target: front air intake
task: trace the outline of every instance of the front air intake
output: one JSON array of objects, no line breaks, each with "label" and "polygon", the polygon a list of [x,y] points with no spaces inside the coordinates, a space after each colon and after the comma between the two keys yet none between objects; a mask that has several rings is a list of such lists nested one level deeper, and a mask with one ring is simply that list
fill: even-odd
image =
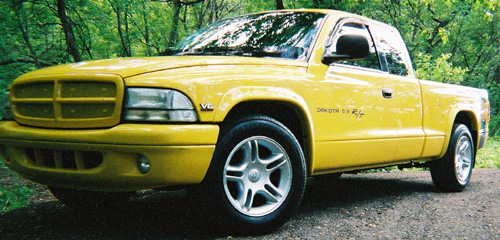
[{"label": "front air intake", "polygon": [[103,154],[99,152],[91,151],[81,151],[59,150],[43,149],[29,148],[25,148],[24,151],[28,157],[29,161],[34,165],[38,167],[50,168],[55,169],[64,169],[83,170],[92,169],[98,167],[103,161]]}]

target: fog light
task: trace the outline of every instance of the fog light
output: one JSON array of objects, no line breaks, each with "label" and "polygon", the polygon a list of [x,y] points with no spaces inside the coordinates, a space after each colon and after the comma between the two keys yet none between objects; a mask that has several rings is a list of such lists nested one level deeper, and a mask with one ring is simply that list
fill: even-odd
[{"label": "fog light", "polygon": [[137,165],[139,172],[143,173],[143,174],[147,173],[150,169],[151,166],[150,163],[149,159],[143,155],[142,155],[138,158],[137,163]]}]

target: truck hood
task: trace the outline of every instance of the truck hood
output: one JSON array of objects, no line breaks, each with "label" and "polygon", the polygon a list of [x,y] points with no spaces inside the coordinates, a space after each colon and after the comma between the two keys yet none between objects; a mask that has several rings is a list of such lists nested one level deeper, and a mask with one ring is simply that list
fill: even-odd
[{"label": "truck hood", "polygon": [[123,78],[170,69],[198,66],[223,65],[266,65],[307,67],[307,63],[302,61],[270,58],[236,57],[214,56],[169,56],[167,57],[154,57],[132,58],[122,58],[102,60],[88,61],[81,62],[50,67],[28,73],[22,76],[27,78],[36,76],[47,75],[78,74],[113,74],[121,76]]}]

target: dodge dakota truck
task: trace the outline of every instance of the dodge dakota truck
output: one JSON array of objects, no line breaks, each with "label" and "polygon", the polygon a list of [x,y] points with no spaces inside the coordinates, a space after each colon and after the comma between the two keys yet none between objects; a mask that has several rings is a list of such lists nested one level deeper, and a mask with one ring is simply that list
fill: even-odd
[{"label": "dodge dakota truck", "polygon": [[301,202],[307,178],[328,174],[337,174],[387,166],[424,166],[429,167],[434,184],[441,191],[461,191],[469,182],[477,150],[484,146],[488,133],[489,107],[488,93],[484,90],[416,79],[404,40],[394,27],[363,17],[334,10],[285,10],[239,16],[214,23],[183,40],[166,56],[85,61],[37,70],[18,77],[2,96],[3,119],[0,123],[0,154],[6,166],[33,181],[46,185],[53,195],[68,206],[84,208],[101,204],[113,205],[126,200],[136,191],[146,189],[166,189],[170,187],[187,187],[207,206],[203,211],[217,212],[213,216],[230,228],[253,233],[271,231],[287,221]]}]

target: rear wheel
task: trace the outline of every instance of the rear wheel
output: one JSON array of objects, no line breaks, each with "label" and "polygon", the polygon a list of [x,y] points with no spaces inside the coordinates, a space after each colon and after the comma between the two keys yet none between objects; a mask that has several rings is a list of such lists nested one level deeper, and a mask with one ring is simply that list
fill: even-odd
[{"label": "rear wheel", "polygon": [[473,141],[469,129],[464,124],[454,124],[451,139],[445,156],[441,159],[431,163],[430,168],[432,178],[434,183],[439,190],[444,191],[456,192],[461,191],[467,186],[470,180],[475,159],[475,154]]},{"label": "rear wheel", "polygon": [[54,197],[66,205],[73,208],[85,210],[90,210],[94,208],[105,207],[112,207],[119,203],[125,202],[131,198],[134,194],[134,192],[97,192],[93,191],[77,190],[64,188],[60,188],[48,186],[48,188]]},{"label": "rear wheel", "polygon": [[251,116],[241,120],[222,131],[222,136],[217,146],[207,178],[204,182],[204,189],[209,189],[211,207],[219,218],[218,220],[232,232],[243,234],[252,234],[268,232],[278,228],[288,220],[300,203],[304,192],[306,175],[305,162],[301,147],[292,133],[282,124],[276,120],[265,116]]}]

